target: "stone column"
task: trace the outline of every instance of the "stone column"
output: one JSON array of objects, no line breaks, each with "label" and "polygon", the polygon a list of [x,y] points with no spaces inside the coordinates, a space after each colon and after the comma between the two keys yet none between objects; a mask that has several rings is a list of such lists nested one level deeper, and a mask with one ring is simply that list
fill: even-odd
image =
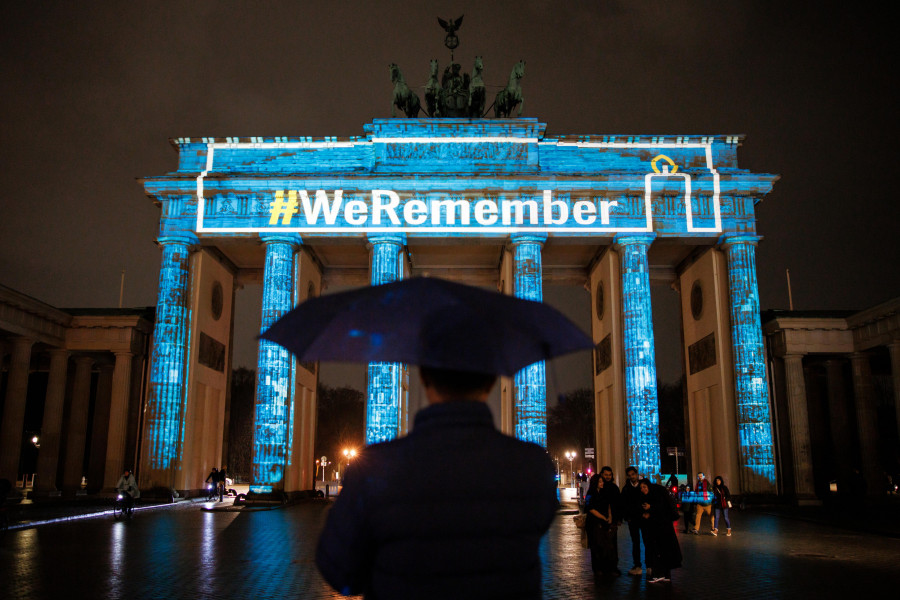
[{"label": "stone column", "polygon": [[848,480],[854,466],[851,454],[853,446],[852,432],[848,422],[848,415],[843,372],[844,361],[839,359],[828,359],[826,363],[827,389],[830,428],[839,485],[843,482]]},{"label": "stone column", "polygon": [[81,481],[84,474],[83,466],[88,415],[90,401],[91,373],[94,360],[88,356],[77,356],[75,360],[75,373],[74,384],[68,422],[66,448],[64,458],[63,489],[70,492],[75,492],[81,489]]},{"label": "stone column", "polygon": [[[402,422],[401,408],[402,380],[403,367],[401,363],[375,362],[368,365],[368,374],[366,416],[366,437],[365,441],[367,445],[396,438],[400,433]],[[371,285],[381,285],[402,279],[401,252],[406,242],[405,234],[380,234],[368,236],[371,254]]]},{"label": "stone column", "polygon": [[[535,443],[547,448],[546,366],[544,361],[539,361],[523,368],[514,375],[514,393],[513,420],[515,435],[518,439]],[[542,291],[542,248],[547,238],[547,234],[514,234],[510,241],[513,252],[514,296],[521,298],[541,302],[543,298]]]},{"label": "stone column", "polygon": [[861,472],[867,483],[867,492],[869,496],[879,496],[882,492],[883,473],[879,460],[876,442],[878,438],[877,413],[875,403],[875,390],[868,356],[863,353],[853,353],[850,357],[852,370],[856,413],[861,456]]},{"label": "stone column", "polygon": [[159,237],[162,250],[162,260],[159,278],[158,298],[149,381],[149,396],[145,413],[145,439],[139,485],[143,488],[163,487],[173,489],[176,471],[180,469],[183,451],[184,419],[186,404],[186,368],[188,357],[188,333],[190,314],[190,255],[197,238],[191,234]]},{"label": "stone column", "polygon": [[769,404],[764,344],[762,335],[755,258],[755,248],[759,238],[753,235],[737,235],[723,238],[722,246],[727,256],[732,339],[735,376],[735,391],[741,484],[741,491],[745,493],[776,493],[776,475],[771,410]]},{"label": "stone column", "polygon": [[887,344],[890,352],[893,388],[895,403],[895,413],[898,437],[900,434],[900,340],[895,340]]},{"label": "stone column", "polygon": [[[292,372],[293,356],[283,347],[267,340],[260,340],[259,344],[256,395],[254,435],[251,464],[251,491],[257,493],[267,493],[283,489],[290,418],[290,402],[293,397]],[[301,241],[297,235],[264,235],[263,239],[266,250],[261,327],[263,332],[280,317],[292,308],[294,277],[293,263],[296,250]]]},{"label": "stone column", "polygon": [[11,360],[8,372],[6,393],[3,406],[3,418],[0,427],[0,478],[4,478],[15,484],[18,478],[21,447],[32,348],[35,340],[25,337],[18,337],[13,340]]},{"label": "stone column", "polygon": [[94,405],[89,454],[89,461],[87,473],[87,489],[92,493],[98,492],[103,488],[105,469],[113,373],[114,369],[113,365],[107,364],[101,364],[99,370]]},{"label": "stone column", "polygon": [[112,491],[126,467],[133,469],[133,465],[125,465],[125,444],[127,431],[128,409],[131,392],[132,352],[115,352],[115,365],[113,370],[106,453],[106,461],[104,473],[103,485],[104,491]]},{"label": "stone column", "polygon": [[8,348],[6,343],[0,338],[0,389],[2,389],[2,385],[4,377],[4,372],[5,360],[8,353]]},{"label": "stone column", "polygon": [[803,366],[803,354],[789,354],[784,357],[787,395],[789,413],[792,450],[794,483],[794,494],[799,504],[804,504],[815,500],[814,480],[812,466],[811,447],[808,410],[805,381]]},{"label": "stone column", "polygon": [[50,353],[50,366],[41,433],[41,444],[39,448],[37,470],[34,487],[35,492],[45,494],[56,491],[62,424],[65,396],[69,352],[64,349],[52,349]]},{"label": "stone column", "polygon": [[616,235],[615,246],[619,255],[622,285],[623,339],[625,362],[625,422],[627,450],[627,464],[635,465],[640,472],[652,480],[660,475],[659,421],[654,339],[649,278],[648,250],[656,234]]}]

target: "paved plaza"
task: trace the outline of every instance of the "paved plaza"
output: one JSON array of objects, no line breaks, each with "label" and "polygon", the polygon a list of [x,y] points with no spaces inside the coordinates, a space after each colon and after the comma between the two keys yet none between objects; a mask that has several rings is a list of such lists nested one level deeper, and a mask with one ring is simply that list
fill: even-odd
[{"label": "paved plaza", "polygon": [[[127,523],[104,516],[8,531],[0,540],[0,598],[294,598],[313,599],[341,597],[324,583],[314,565],[314,547],[330,503],[325,500],[270,510],[249,512],[212,512],[201,510],[205,503],[185,503],[140,511]],[[896,597],[900,584],[900,539],[852,531],[754,511],[734,512],[732,537],[679,535],[686,566],[673,572],[672,584],[649,584],[645,577],[610,577],[595,583],[590,571],[588,551],[581,549],[570,515],[559,514],[542,545],[545,599],[634,598],[711,598],[733,600],[741,598],[811,598]],[[625,528],[619,532],[620,568],[630,568],[630,542]]]}]

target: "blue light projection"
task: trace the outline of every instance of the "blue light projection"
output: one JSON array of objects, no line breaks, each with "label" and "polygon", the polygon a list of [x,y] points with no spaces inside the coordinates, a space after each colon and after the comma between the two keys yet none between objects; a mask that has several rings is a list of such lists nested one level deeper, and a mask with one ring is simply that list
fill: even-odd
[{"label": "blue light projection", "polygon": [[655,238],[653,234],[616,236],[615,241],[620,258],[623,298],[623,329],[625,361],[625,422],[628,457],[627,463],[637,466],[639,472],[651,478],[660,473],[659,422],[654,342],[649,276],[648,248]]},{"label": "blue light projection", "polygon": [[174,470],[180,467],[183,446],[186,393],[188,338],[188,325],[190,321],[189,296],[190,253],[192,245],[197,244],[197,238],[191,234],[180,236],[161,236],[162,258],[159,280],[158,297],[151,368],[149,380],[149,397],[147,411],[147,447],[149,471],[142,472],[142,483],[150,487],[157,486],[172,487]]},{"label": "blue light projection", "polygon": [[[173,172],[141,180],[147,193],[161,208],[159,235],[163,253],[144,448],[149,458],[141,482],[170,486],[177,471],[193,457],[182,456],[190,340],[189,251],[191,244],[225,247],[270,235],[268,258],[279,262],[277,277],[267,264],[267,321],[289,308],[290,256],[301,232],[304,243],[312,245],[367,239],[372,243],[372,284],[403,278],[399,255],[408,235],[416,244],[448,239],[460,244],[500,244],[516,236],[516,295],[539,300],[542,242],[603,246],[620,241],[625,303],[626,387],[628,439],[633,460],[648,475],[658,471],[658,415],[647,275],[647,246],[653,238],[692,245],[714,245],[722,237],[756,233],[754,203],[769,192],[777,176],[746,171],[738,165],[737,152],[742,136],[546,135],[546,125],[533,118],[512,119],[375,119],[349,138],[295,136],[175,138],[179,163]],[[753,257],[738,247],[728,250],[731,269],[742,463],[765,483],[773,478],[772,450],[759,326],[745,319],[758,307]],[[293,358],[264,344],[260,346],[257,418],[253,483],[263,490],[282,485],[293,412]],[[399,364],[369,365],[366,438],[368,443],[397,437],[402,421]],[[545,444],[546,366],[538,362],[516,375],[517,437]]]},{"label": "blue light projection", "polygon": [[[528,366],[516,373],[514,379],[515,389],[514,414],[515,432],[518,439],[535,443],[547,448],[546,397],[546,367],[543,360]],[[541,302],[543,298],[542,291],[542,248],[547,235],[512,235],[511,240],[514,250],[514,293],[517,297]]]},{"label": "blue light projection", "polygon": [[[252,454],[251,491],[258,493],[270,492],[283,487],[292,394],[291,390],[293,357],[284,347],[261,339],[259,343],[254,436]],[[273,236],[263,237],[266,246],[261,331],[265,330],[292,307],[293,289],[294,254],[300,241],[299,237],[289,235]]]},{"label": "blue light projection", "polygon": [[[366,412],[366,445],[394,439],[399,435],[401,420],[400,403],[402,367],[401,363],[375,362],[368,365],[367,401]],[[368,239],[371,245],[371,285],[378,285],[392,282],[402,278],[400,253],[406,240],[404,235],[369,235]]]},{"label": "blue light projection", "polygon": [[725,251],[728,264],[735,387],[738,427],[739,455],[743,491],[753,493],[775,493],[776,480],[772,426],[767,387],[764,345],[762,335],[755,258],[755,247],[760,238],[754,235],[724,236],[722,246]]}]

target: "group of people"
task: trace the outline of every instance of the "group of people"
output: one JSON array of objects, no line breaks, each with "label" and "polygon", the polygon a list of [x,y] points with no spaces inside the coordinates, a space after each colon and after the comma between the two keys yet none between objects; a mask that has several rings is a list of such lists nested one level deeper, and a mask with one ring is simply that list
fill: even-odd
[{"label": "group of people", "polygon": [[722,477],[717,475],[711,484],[703,472],[698,472],[696,484],[692,490],[690,484],[685,485],[680,491],[684,516],[684,533],[692,533],[699,536],[704,513],[710,516],[710,535],[718,536],[720,521],[724,522],[726,530],[725,536],[732,536],[732,531],[729,510],[732,506],[732,500],[730,492]]},{"label": "group of people", "polygon": [[224,466],[220,469],[213,467],[205,482],[213,485],[216,493],[219,497],[219,502],[223,501],[225,492],[227,472],[227,468]]},{"label": "group of people", "polygon": [[641,478],[635,467],[629,466],[626,470],[626,481],[620,491],[614,480],[614,475],[611,467],[605,465],[590,481],[584,504],[586,515],[585,525],[591,556],[591,565],[595,576],[610,575],[621,575],[618,565],[617,534],[618,528],[624,521],[628,524],[632,545],[633,566],[627,573],[638,576],[643,574],[641,559],[641,541],[643,540],[645,559],[650,584],[670,581],[671,570],[681,566],[682,556],[673,523],[678,520],[677,509],[672,498],[664,487]]}]

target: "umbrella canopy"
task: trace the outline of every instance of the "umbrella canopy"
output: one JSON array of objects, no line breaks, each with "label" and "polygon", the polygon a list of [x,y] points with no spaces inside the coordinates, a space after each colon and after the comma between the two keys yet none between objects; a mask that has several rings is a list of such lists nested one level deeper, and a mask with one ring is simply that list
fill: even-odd
[{"label": "umbrella canopy", "polygon": [[435,278],[414,278],[310,299],[287,313],[260,336],[289,349],[300,361],[399,362],[435,368],[509,375],[534,362],[593,347],[592,339],[557,310],[545,304]]}]

